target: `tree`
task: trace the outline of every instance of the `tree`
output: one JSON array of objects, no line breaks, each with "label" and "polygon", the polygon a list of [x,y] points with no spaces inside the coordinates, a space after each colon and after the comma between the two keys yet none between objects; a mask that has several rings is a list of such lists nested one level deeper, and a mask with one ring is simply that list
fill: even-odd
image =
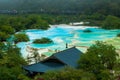
[{"label": "tree", "polygon": [[108,15],[102,25],[103,28],[108,29],[120,29],[120,25],[119,27],[120,23],[120,18],[113,16],[109,15],[109,17]]},{"label": "tree", "polygon": [[25,40],[25,42],[30,40],[29,39],[29,38],[26,34],[18,33],[19,34],[15,34],[14,37],[14,42],[16,43],[20,42],[24,42]]},{"label": "tree", "polygon": [[96,44],[92,45],[87,51],[86,53],[81,56],[78,62],[79,66],[77,67],[86,71],[92,72],[93,73],[97,76],[98,80],[102,78],[102,77],[99,76],[101,75],[103,71],[108,70],[109,70],[108,75],[110,72],[110,70],[113,70],[114,66],[116,63],[117,58],[118,54],[116,53],[115,49],[112,45],[106,44],[102,42],[97,41]]},{"label": "tree", "polygon": [[116,37],[120,37],[120,33],[116,35],[118,36]]},{"label": "tree", "polygon": [[84,30],[83,32],[87,33],[91,33],[92,31],[88,29]]},{"label": "tree", "polygon": [[11,35],[4,33],[6,32],[0,32],[0,41],[2,42],[7,40],[10,36]]},{"label": "tree", "polygon": [[43,37],[44,38],[38,39],[37,38],[34,42],[33,40],[33,43],[44,44],[52,43],[53,41],[51,39]]},{"label": "tree", "polygon": [[1,42],[0,43],[0,50],[3,51],[7,48],[6,47],[5,43]]},{"label": "tree", "polygon": [[56,71],[49,71],[46,73],[40,76],[41,75],[36,75],[38,76],[34,77],[39,79],[40,78],[44,80],[44,79],[47,80],[96,80],[95,76],[94,75],[94,74],[88,72],[82,71],[84,70],[79,70],[68,67],[63,68],[62,70]]},{"label": "tree", "polygon": [[[15,46],[12,45],[8,43],[6,43],[5,46],[6,46],[6,50],[2,50],[2,54],[3,53],[1,58],[0,59],[0,80],[19,80],[17,79],[21,77],[19,77],[22,73],[24,76],[24,72],[21,67],[23,66],[21,65],[26,65],[27,63],[26,62],[21,55],[20,50],[20,49]],[[1,44],[0,46],[1,48]],[[0,53],[1,55],[1,51]]]},{"label": "tree", "polygon": [[9,21],[9,25],[13,27],[15,30],[15,32],[19,32],[18,31],[26,29],[25,24],[27,23],[27,19],[25,19],[25,18],[21,16],[17,17],[18,16],[11,16],[13,17],[9,16],[8,21]]},{"label": "tree", "polygon": [[29,15],[28,18],[29,19],[26,25],[27,28],[32,29],[41,29],[45,30],[49,28],[50,27],[48,23],[44,20],[40,17],[42,16],[36,15]]},{"label": "tree", "polygon": [[8,34],[13,34],[15,32],[14,28],[13,28],[10,26],[4,25],[0,27],[0,31],[3,32],[4,32]]}]

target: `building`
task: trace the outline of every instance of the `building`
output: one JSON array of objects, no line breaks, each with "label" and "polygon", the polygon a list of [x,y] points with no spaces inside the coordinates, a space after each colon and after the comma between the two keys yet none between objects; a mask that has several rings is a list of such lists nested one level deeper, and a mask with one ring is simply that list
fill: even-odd
[{"label": "building", "polygon": [[73,23],[68,23],[72,26],[82,26],[86,24],[89,24],[91,22],[71,22]]},{"label": "building", "polygon": [[69,48],[65,50],[58,52],[54,54],[42,61],[41,62],[29,65],[23,67],[23,69],[27,71],[28,73],[32,75],[38,73],[45,73],[46,71],[57,70],[64,68],[65,66],[69,66],[75,68],[77,67],[77,62],[80,57],[80,55],[83,53],[76,48],[74,47],[71,48]]}]

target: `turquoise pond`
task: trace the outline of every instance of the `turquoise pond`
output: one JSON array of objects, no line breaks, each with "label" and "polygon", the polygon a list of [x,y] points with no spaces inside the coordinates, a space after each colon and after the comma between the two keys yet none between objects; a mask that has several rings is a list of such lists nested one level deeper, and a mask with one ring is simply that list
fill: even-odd
[{"label": "turquoise pond", "polygon": [[[109,39],[116,37],[117,34],[120,33],[120,30],[106,30],[95,27],[80,26],[72,27],[67,26],[66,28],[66,26],[62,26],[58,25],[59,26],[51,27],[50,29],[46,30],[26,30],[25,33],[29,36],[30,40],[29,42],[21,42],[16,45],[21,48],[21,51],[23,56],[27,56],[28,52],[26,51],[26,47],[28,46],[34,48],[39,48],[44,49],[46,48],[50,50],[55,51],[56,49],[59,50],[64,50],[66,46],[66,44],[67,42],[70,47],[73,46],[84,46],[88,47],[93,44],[93,42],[98,40],[101,41]],[[43,37],[47,37],[53,40],[55,42],[51,44],[33,44],[32,42],[36,39],[42,38]],[[86,33],[88,32],[84,32],[84,30],[88,30],[88,29],[92,31],[93,32]],[[81,48],[81,50],[85,50],[83,49]]]}]

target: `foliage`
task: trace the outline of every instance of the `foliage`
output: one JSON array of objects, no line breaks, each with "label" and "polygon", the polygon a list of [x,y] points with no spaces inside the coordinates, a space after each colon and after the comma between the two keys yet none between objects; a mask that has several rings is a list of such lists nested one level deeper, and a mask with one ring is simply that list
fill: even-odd
[{"label": "foliage", "polygon": [[26,24],[27,30],[28,28],[31,29],[41,29],[45,30],[49,28],[49,24],[44,20],[40,18],[42,17],[38,15],[29,15],[28,18],[28,23]]},{"label": "foliage", "polygon": [[82,31],[88,33],[93,32],[91,30],[87,29],[87,30]]},{"label": "foliage", "polygon": [[32,80],[32,79],[23,74],[21,74],[18,76],[18,80]]},{"label": "foliage", "polygon": [[12,35],[15,31],[16,32],[27,29],[44,29],[45,30],[49,28],[49,25],[47,21],[41,18],[41,16],[36,14],[32,14],[34,15],[24,15],[26,16],[22,15],[17,15],[13,16],[9,15],[11,16],[5,15],[0,15],[1,21],[0,19],[0,24],[1,28],[0,26],[0,32],[1,30],[11,34],[12,32]]},{"label": "foliage", "polygon": [[113,16],[109,15],[109,17],[108,15],[102,25],[103,28],[108,29],[120,29],[120,18]]},{"label": "foliage", "polygon": [[14,28],[13,28],[10,26],[4,25],[0,27],[0,31],[3,32],[4,32],[8,34],[13,34],[14,32]]},{"label": "foliage", "polygon": [[[26,64],[26,63],[22,56],[21,55],[19,48],[17,48],[17,47],[12,45],[8,43],[6,43],[3,48],[6,48],[4,49],[0,49],[0,56],[1,54],[0,61],[0,80],[18,80],[18,78],[20,74],[24,74],[24,72],[21,67],[21,66]],[[0,47],[4,46],[2,45],[4,44],[0,45]]]},{"label": "foliage", "polygon": [[7,40],[10,36],[11,35],[4,33],[6,32],[0,32],[0,41],[2,42]]},{"label": "foliage", "polygon": [[40,76],[41,75],[38,75],[34,78],[41,78],[47,80],[96,80],[96,79],[93,74],[88,72],[84,72],[83,70],[79,70],[67,67],[68,68],[65,68],[59,71],[49,71],[46,73]]},{"label": "foliage", "polygon": [[44,38],[38,39],[36,39],[33,43],[46,44],[54,42],[48,38],[42,37]]},{"label": "foliage", "polygon": [[14,37],[14,42],[16,43],[20,42],[24,42],[25,40],[25,42],[30,40],[29,39],[29,38],[26,34],[18,33],[19,34],[15,34]]},{"label": "foliage", "polygon": [[1,42],[6,41],[9,37],[10,39],[10,35],[14,34],[14,28],[12,28],[12,27],[5,24],[6,25],[1,25],[0,28],[0,40]]},{"label": "foliage", "polygon": [[[0,20],[0,26],[9,26],[9,27],[11,26],[14,30],[14,32],[17,32],[22,30],[31,29],[41,29],[45,30],[49,28],[50,27],[49,24],[61,24],[65,23],[67,24],[71,22],[79,22],[81,21],[90,22],[90,24],[85,24],[83,25],[97,26],[101,26],[107,15],[105,15],[101,13],[94,13],[92,14],[82,14],[72,15],[74,14],[69,15],[65,15],[59,14],[61,15],[47,14],[32,14],[28,15],[30,14],[22,15],[23,14],[19,15],[10,16],[8,15],[0,15],[0,18],[2,18],[2,20]],[[5,22],[2,21],[4,20]],[[107,25],[106,27],[108,27]]]},{"label": "foliage", "polygon": [[[11,12],[9,12],[9,14],[14,13],[12,14],[21,13],[40,13],[57,14],[84,14],[88,15],[88,14],[90,15],[95,13],[99,13],[105,15],[109,15],[107,14],[118,16],[120,16],[120,8],[119,10],[120,5],[120,1],[118,0],[98,0],[100,1],[96,0],[69,0],[69,3],[68,0],[55,0],[54,2],[51,0],[23,0],[19,1],[17,0],[13,0],[13,2],[11,2],[7,0],[8,1],[4,0],[6,1],[1,1],[0,4],[0,9],[3,10],[11,10]],[[6,12],[8,11],[4,11],[2,12]],[[13,10],[14,8],[15,10],[15,11]],[[27,4],[24,4],[25,3]],[[60,5],[57,5],[58,4]]]},{"label": "foliage", "polygon": [[[116,53],[115,49],[112,45],[106,44],[102,42],[98,42],[100,41],[96,42],[96,44],[92,45],[87,51],[86,53],[81,56],[79,62],[78,61],[79,65],[78,68],[83,69],[83,70],[91,72],[95,74],[98,80],[100,80],[105,77],[105,78],[110,79],[111,79],[109,73],[110,75],[110,70],[113,70],[114,66],[116,63],[117,58],[118,54]],[[100,76],[104,74],[108,75],[106,77],[104,76]],[[105,72],[105,73],[102,72],[106,71]]]},{"label": "foliage", "polygon": [[[2,15],[0,18],[1,18],[0,22],[0,26],[3,25],[7,25],[12,26],[15,30],[16,32],[21,30],[28,29],[35,29],[33,28],[42,29],[47,29],[49,28],[49,24],[54,24],[67,23],[74,22],[87,21],[91,23],[88,25],[97,26],[101,26],[103,22],[103,21],[106,17],[107,20],[106,16],[110,15],[115,16],[119,18],[120,16],[120,8],[119,10],[120,5],[120,1],[118,0],[99,0],[101,1],[95,0],[69,0],[69,2],[66,0],[61,0],[63,1],[57,0],[54,1],[54,2],[51,0],[46,0],[48,1],[42,0],[22,0],[20,1],[14,0],[13,3],[12,3],[8,1],[4,2],[0,2],[1,13],[7,13],[13,15],[11,16],[8,15],[4,16]],[[102,26],[107,29],[112,29],[113,27],[109,26],[105,25]],[[118,24],[110,23],[111,24],[116,26]],[[111,22],[113,22],[115,21],[111,19]],[[32,14],[30,13],[38,13],[37,14]],[[25,14],[28,13],[29,13],[32,15]],[[14,8],[16,10],[13,10],[13,6]],[[120,28],[118,27],[114,27],[115,28]],[[41,13],[43,14],[38,14],[39,13]],[[26,3],[25,5],[23,4]],[[60,5],[55,5],[58,4]],[[67,5],[62,5],[65,4]],[[5,7],[8,6],[7,8]],[[108,21],[107,23],[109,24]],[[49,6],[48,4],[49,2]],[[23,15],[24,13],[24,17]],[[46,15],[47,14],[49,15]]]},{"label": "foliage", "polygon": [[116,37],[120,37],[120,33],[116,35],[118,36]]}]

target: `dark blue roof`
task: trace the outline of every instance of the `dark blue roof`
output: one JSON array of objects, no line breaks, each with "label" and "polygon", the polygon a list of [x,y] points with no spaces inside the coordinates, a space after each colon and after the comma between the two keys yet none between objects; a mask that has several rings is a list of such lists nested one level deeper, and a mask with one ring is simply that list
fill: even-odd
[{"label": "dark blue roof", "polygon": [[26,66],[23,67],[25,70],[35,72],[44,72],[54,70],[58,70],[64,67],[64,64],[57,63],[53,62],[49,62],[43,63],[40,62],[38,63]]},{"label": "dark blue roof", "polygon": [[34,64],[22,67],[24,68],[24,69],[29,71],[36,72],[44,72],[49,69],[49,67],[44,65],[40,63],[35,63],[37,64]]},{"label": "dark blue roof", "polygon": [[73,67],[77,67],[77,63],[79,59],[81,54],[83,53],[74,47],[71,48],[67,49],[63,51],[57,53],[53,55],[55,57],[62,62],[69,66]]},{"label": "dark blue roof", "polygon": [[[35,72],[45,72],[51,70],[57,70],[62,68],[66,66],[69,66],[74,68],[77,67],[77,61],[79,60],[80,56],[80,55],[83,53],[74,47],[73,47],[71,48],[70,48],[60,52],[54,54],[45,60],[41,62],[34,64],[22,67],[24,68],[24,69],[29,71],[32,72],[30,71]],[[51,59],[54,58],[55,59],[54,61],[52,61],[49,59]],[[55,61],[56,60],[57,61],[59,62],[56,62]]]}]

